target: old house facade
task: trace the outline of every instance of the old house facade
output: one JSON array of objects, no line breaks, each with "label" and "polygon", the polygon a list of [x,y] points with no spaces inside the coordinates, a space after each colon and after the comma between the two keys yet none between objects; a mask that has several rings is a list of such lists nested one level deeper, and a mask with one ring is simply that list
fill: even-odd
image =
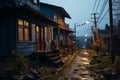
[{"label": "old house facade", "polygon": [[69,14],[66,12],[64,8],[57,6],[49,4],[44,3],[40,3],[40,9],[41,13],[49,17],[53,20],[59,24],[56,28],[54,25],[53,30],[53,39],[55,42],[57,46],[57,49],[60,48],[61,44],[68,45],[69,45],[69,41],[70,43],[69,38],[69,33],[74,33],[74,31],[69,29],[69,24],[65,23],[65,18],[69,18],[70,19],[71,18]]},{"label": "old house facade", "polygon": [[29,55],[33,53],[34,52],[44,52],[50,49],[46,49],[47,38],[48,40],[52,40],[52,33],[53,35],[51,28],[52,26],[56,26],[59,24],[45,16],[40,13],[39,0],[12,0],[14,1],[8,0],[1,0],[0,3],[0,11],[1,9],[0,18],[0,38],[1,36],[0,42],[1,46],[0,47],[0,56],[7,56],[13,49],[17,49],[16,50],[24,55]]}]

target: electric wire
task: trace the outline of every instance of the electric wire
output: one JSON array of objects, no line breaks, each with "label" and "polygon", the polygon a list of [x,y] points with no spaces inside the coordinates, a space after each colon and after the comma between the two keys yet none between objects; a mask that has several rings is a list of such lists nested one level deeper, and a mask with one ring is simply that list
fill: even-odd
[{"label": "electric wire", "polygon": [[101,0],[99,0],[96,8],[95,12],[97,12],[100,4]]},{"label": "electric wire", "polygon": [[96,7],[97,0],[95,0],[92,12],[95,10],[95,5]]},{"label": "electric wire", "polygon": [[105,17],[109,11],[109,9],[107,9],[105,13],[101,19],[99,21],[98,26],[100,24]]},{"label": "electric wire", "polygon": [[[103,14],[107,5],[108,0],[105,0],[103,3],[102,7],[101,7],[99,16],[98,17],[97,23],[100,22],[102,22],[100,21],[104,19],[101,19],[101,17]],[[97,0],[95,0],[93,8],[93,12],[94,10],[96,14],[98,10],[101,2],[101,0],[99,0],[97,3]]]},{"label": "electric wire", "polygon": [[100,11],[99,17],[98,17],[99,19],[102,15],[104,11],[107,4],[107,1],[109,0],[105,0],[102,7]]},{"label": "electric wire", "polygon": [[102,7],[98,18],[97,23],[102,22],[98,20],[102,19],[101,18],[102,14],[103,14],[107,4],[108,0],[105,0]]}]

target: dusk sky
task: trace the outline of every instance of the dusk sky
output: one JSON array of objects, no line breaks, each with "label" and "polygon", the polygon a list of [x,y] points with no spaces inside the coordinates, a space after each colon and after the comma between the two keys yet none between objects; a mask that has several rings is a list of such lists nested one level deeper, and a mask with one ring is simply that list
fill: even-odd
[{"label": "dusk sky", "polygon": [[[74,29],[74,25],[75,23],[79,25],[83,24],[84,23],[88,20],[92,21],[91,22],[91,23],[86,25],[77,27],[76,30],[77,28],[76,34],[77,32],[77,36],[83,36],[87,34],[88,35],[92,34],[91,33],[91,27],[93,24],[93,19],[90,19],[94,17],[90,15],[92,14],[90,13],[96,12],[99,14],[95,16],[97,16],[98,17],[100,12],[103,5],[103,2],[106,0],[96,0],[96,6],[95,4],[95,0],[40,0],[41,2],[48,3],[54,5],[63,7],[68,13],[71,17],[73,19],[66,19],[66,23],[67,23],[71,26],[69,27]],[[109,20],[108,22],[109,17],[107,16],[105,16],[101,22],[100,24],[99,22],[98,28],[103,29],[104,29],[105,24],[109,24]],[[106,7],[104,11],[102,12],[105,13],[108,8],[108,5],[106,5]],[[97,6],[98,4],[99,2],[99,6]],[[108,11],[107,14],[108,16]],[[103,15],[104,17],[104,14]]]}]

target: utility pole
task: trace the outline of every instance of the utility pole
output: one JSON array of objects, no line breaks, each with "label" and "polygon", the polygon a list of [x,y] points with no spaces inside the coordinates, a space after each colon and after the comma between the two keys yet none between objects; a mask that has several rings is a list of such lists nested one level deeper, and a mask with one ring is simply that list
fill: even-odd
[{"label": "utility pole", "polygon": [[91,26],[92,35],[93,45],[95,43],[94,34],[93,30],[93,26]]},{"label": "utility pole", "polygon": [[113,21],[112,8],[112,0],[109,0],[109,11],[110,23],[110,52],[112,56],[112,63],[114,63],[115,55],[113,52],[113,41],[114,37],[113,32]]},{"label": "utility pole", "polygon": [[74,24],[75,36],[75,40],[77,40],[76,37],[77,39],[76,34],[76,23]]},{"label": "utility pole", "polygon": [[97,13],[93,13],[94,17],[94,21],[96,33],[96,37],[98,38],[98,34],[97,23],[96,18],[96,14],[99,14]]},{"label": "utility pole", "polygon": [[99,14],[97,13],[92,13],[93,16],[94,14],[94,19],[93,17],[94,21],[94,24],[95,28],[96,36],[98,39],[98,34],[97,23],[96,18],[96,14]]}]

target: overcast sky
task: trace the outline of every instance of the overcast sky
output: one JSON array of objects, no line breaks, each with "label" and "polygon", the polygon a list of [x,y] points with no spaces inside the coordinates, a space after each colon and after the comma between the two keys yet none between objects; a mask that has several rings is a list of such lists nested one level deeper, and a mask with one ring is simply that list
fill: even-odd
[{"label": "overcast sky", "polygon": [[[74,28],[74,25],[75,23],[80,25],[84,23],[88,20],[93,21],[91,18],[92,18],[91,13],[93,13],[93,9],[95,1],[96,0],[39,0],[42,2],[51,4],[63,7],[68,13],[71,17],[73,19],[66,19],[66,24],[67,22],[70,26],[70,28]],[[90,32],[91,27],[90,27],[93,23],[92,21],[91,24],[89,24],[82,26],[77,27],[77,36],[83,36],[87,34],[90,35],[91,30]],[[103,21],[105,23],[101,23],[99,26],[99,28],[103,29],[105,27],[103,27],[107,22],[108,24],[108,17],[107,17],[103,20],[105,20],[105,22]],[[100,7],[103,3],[101,2],[105,0],[101,0],[100,5]],[[99,13],[99,10],[98,11]]]}]

